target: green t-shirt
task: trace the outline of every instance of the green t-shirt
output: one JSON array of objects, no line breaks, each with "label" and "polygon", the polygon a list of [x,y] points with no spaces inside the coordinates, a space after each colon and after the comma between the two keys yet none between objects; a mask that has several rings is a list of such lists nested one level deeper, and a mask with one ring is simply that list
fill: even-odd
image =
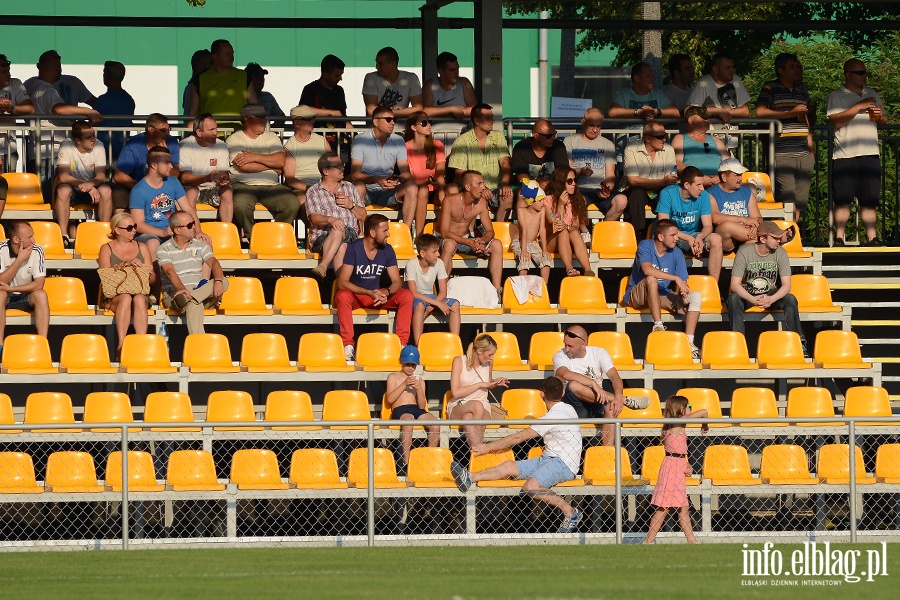
[{"label": "green t-shirt", "polygon": [[752,296],[758,296],[771,294],[780,287],[780,278],[791,275],[790,263],[786,252],[781,246],[767,256],[760,256],[757,251],[756,244],[748,244],[740,247],[737,251],[733,264],[732,277],[741,277],[742,285]]}]

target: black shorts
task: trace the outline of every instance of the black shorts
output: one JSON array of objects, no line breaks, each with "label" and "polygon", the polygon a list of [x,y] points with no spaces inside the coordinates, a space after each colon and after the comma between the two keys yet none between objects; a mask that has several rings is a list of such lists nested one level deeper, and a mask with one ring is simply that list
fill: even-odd
[{"label": "black shorts", "polygon": [[833,160],[832,165],[832,187],[834,195],[834,205],[839,206],[848,206],[855,197],[861,207],[876,208],[879,204],[882,173],[880,158],[876,156],[863,156],[859,157]]},{"label": "black shorts", "polygon": [[391,420],[398,420],[403,416],[408,414],[413,416],[414,419],[418,419],[422,416],[429,413],[428,411],[421,408],[416,405],[403,405],[392,410],[391,415]]}]

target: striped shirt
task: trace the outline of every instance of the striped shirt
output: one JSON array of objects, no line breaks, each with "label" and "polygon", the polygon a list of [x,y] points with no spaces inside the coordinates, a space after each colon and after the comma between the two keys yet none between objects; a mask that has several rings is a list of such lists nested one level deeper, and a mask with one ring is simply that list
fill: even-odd
[{"label": "striped shirt", "polygon": [[[336,205],[335,195],[323,187],[320,182],[307,189],[305,206],[308,215],[317,214],[327,217],[335,217],[341,219],[347,227],[360,234],[359,221],[350,209],[340,207]],[[341,181],[338,188],[357,206],[365,208],[365,204],[359,197],[356,187],[348,181]],[[316,240],[330,232],[331,225],[322,227],[311,226],[307,239],[307,247],[311,247]]]},{"label": "striped shirt", "polygon": [[[191,290],[195,288],[202,278],[202,267],[205,262],[214,257],[211,247],[203,242],[195,238],[191,239],[186,248],[182,249],[175,243],[174,238],[171,238],[157,248],[157,257],[160,267],[169,264],[173,266],[178,277],[186,289]],[[163,291],[172,295],[175,291],[174,287],[163,269],[161,275]]]},{"label": "striped shirt", "polygon": [[[810,105],[810,97],[802,81],[795,88],[789,88],[776,79],[765,83],[761,89],[757,100],[757,104],[779,112],[789,112],[799,105]],[[783,129],[782,133],[776,136],[774,142],[775,151],[779,153],[808,151],[807,140],[809,128],[807,119],[805,115],[801,117],[792,117],[781,119]]]},{"label": "striped shirt", "polygon": [[[28,260],[25,264],[20,266],[13,279],[9,281],[9,286],[14,287],[29,284],[35,279],[42,277],[46,277],[46,271],[44,253],[43,248],[39,245],[35,244]],[[0,241],[0,272],[5,272],[10,268],[16,257],[12,250],[11,245],[9,240]]]}]

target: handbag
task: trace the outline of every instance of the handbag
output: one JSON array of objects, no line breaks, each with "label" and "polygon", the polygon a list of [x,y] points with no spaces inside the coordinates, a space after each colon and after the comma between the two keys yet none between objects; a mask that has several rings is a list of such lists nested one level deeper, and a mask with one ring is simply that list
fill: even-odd
[{"label": "handbag", "polygon": [[126,263],[119,263],[113,267],[107,268],[99,268],[98,272],[101,282],[102,292],[105,298],[110,299],[120,294],[139,295],[150,295],[149,272],[147,268]]},{"label": "handbag", "polygon": [[[487,390],[489,398],[489,404],[491,411],[490,418],[493,420],[503,420],[508,416],[508,411],[502,407],[491,390]],[[484,382],[485,381],[475,368],[476,375]]]}]

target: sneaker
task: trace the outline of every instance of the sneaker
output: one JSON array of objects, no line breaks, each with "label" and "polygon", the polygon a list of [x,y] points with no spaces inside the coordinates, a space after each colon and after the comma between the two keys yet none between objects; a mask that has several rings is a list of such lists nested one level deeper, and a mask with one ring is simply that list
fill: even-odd
[{"label": "sneaker", "polygon": [[859,244],[863,247],[883,247],[884,243],[876,237],[861,244]]},{"label": "sneaker", "polygon": [[692,358],[696,360],[700,359],[701,354],[700,350],[695,344],[691,343],[690,346],[692,357]]},{"label": "sneaker", "polygon": [[573,513],[569,516],[565,516],[558,530],[558,533],[575,533],[580,519],[580,512],[577,510],[573,510]]},{"label": "sneaker", "polygon": [[74,245],[74,244],[73,240],[67,235],[62,235],[63,241],[63,245],[65,249],[72,249]]},{"label": "sneaker", "polygon": [[459,490],[464,493],[468,491],[472,484],[468,470],[464,468],[457,462],[453,461],[451,464],[451,472]]},{"label": "sneaker", "polygon": [[583,240],[586,245],[590,244],[591,240],[591,233],[588,231],[584,231],[580,233]]},{"label": "sneaker", "polygon": [[355,351],[353,345],[345,345],[344,350],[345,358],[347,362],[353,362],[355,357]]},{"label": "sneaker", "polygon": [[625,396],[624,399],[624,406],[630,409],[635,410],[644,410],[649,406],[651,401],[650,397],[643,397]]},{"label": "sneaker", "polygon": [[666,329],[665,325],[661,324],[654,324],[652,328],[652,332],[665,331],[666,331]]},{"label": "sneaker", "polygon": [[835,237],[833,241],[833,247],[844,247],[845,245],[845,241],[843,238],[839,238]]}]

